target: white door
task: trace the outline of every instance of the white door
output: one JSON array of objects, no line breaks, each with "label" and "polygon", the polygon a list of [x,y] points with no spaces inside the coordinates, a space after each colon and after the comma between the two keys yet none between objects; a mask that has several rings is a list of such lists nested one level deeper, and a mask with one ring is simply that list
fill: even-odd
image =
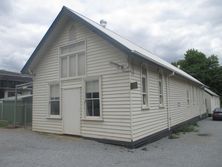
[{"label": "white door", "polygon": [[80,88],[74,88],[70,89],[63,89],[62,92],[62,103],[63,121],[63,128],[64,134],[79,135],[80,135]]}]

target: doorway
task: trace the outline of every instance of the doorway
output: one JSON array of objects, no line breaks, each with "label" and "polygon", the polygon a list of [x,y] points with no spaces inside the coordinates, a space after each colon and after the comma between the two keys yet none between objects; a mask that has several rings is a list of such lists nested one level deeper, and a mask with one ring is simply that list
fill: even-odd
[{"label": "doorway", "polygon": [[79,135],[80,135],[80,88],[71,88],[67,89],[63,89],[62,92],[62,103],[63,121],[63,130],[64,134]]}]

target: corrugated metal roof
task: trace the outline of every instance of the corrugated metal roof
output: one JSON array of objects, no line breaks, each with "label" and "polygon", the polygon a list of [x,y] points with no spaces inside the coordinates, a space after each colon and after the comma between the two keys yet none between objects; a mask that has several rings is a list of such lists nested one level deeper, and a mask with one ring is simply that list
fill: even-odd
[{"label": "corrugated metal roof", "polygon": [[10,76],[14,77],[12,76],[21,77],[25,77],[30,78],[32,77],[28,75],[15,72],[3,70],[4,69],[0,69],[0,76]]},{"label": "corrugated metal roof", "polygon": [[30,58],[25,65],[22,70],[23,73],[25,73],[37,54],[37,53],[39,49],[44,43],[54,27],[55,27],[55,23],[60,19],[62,15],[67,15],[74,18],[77,18],[99,34],[106,37],[106,39],[108,39],[117,45],[122,45],[119,47],[124,47],[128,50],[133,54],[142,57],[171,71],[188,79],[198,84],[203,85],[205,85],[190,75],[174,66],[155,55],[143,48],[126,39],[122,37],[116,33],[104,27],[92,20],[66,7],[63,7],[61,11],[45,35]]},{"label": "corrugated metal roof", "polygon": [[193,81],[199,84],[203,85],[205,85],[190,75],[174,66],[167,62],[157,56],[153,54],[149,51],[141,47],[126,39],[122,37],[116,33],[106,28],[105,28],[99,24],[88,18],[72,10],[67,8],[69,10],[80,17],[84,20],[98,29],[123,45],[128,48],[131,52],[141,56],[146,59],[155,63],[172,71],[180,75],[184,76],[184,77]]}]

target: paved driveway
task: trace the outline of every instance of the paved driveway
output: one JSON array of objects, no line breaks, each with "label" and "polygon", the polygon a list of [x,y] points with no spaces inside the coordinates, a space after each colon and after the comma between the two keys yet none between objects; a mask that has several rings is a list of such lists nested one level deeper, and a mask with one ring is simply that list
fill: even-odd
[{"label": "paved driveway", "polygon": [[131,150],[121,147],[98,143],[94,141],[86,140],[80,138],[54,135],[42,134],[22,129],[0,129],[0,167],[72,167],[107,167],[111,166],[120,167],[195,167],[222,167],[222,122],[214,122],[209,119],[199,122],[199,132],[194,132],[181,135],[179,139],[171,139],[165,138],[153,143],[137,149]]}]

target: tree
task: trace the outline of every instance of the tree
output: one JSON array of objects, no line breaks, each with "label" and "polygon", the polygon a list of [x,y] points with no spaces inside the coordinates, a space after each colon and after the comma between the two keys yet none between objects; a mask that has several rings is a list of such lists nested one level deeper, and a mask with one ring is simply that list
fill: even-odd
[{"label": "tree", "polygon": [[218,58],[216,55],[212,55],[208,57],[203,53],[197,50],[193,49],[188,49],[184,55],[184,59],[172,63],[174,66],[179,67],[179,68],[193,76],[195,78],[199,80],[203,83],[208,86],[215,92],[221,96],[222,94],[222,66],[220,66]]}]

